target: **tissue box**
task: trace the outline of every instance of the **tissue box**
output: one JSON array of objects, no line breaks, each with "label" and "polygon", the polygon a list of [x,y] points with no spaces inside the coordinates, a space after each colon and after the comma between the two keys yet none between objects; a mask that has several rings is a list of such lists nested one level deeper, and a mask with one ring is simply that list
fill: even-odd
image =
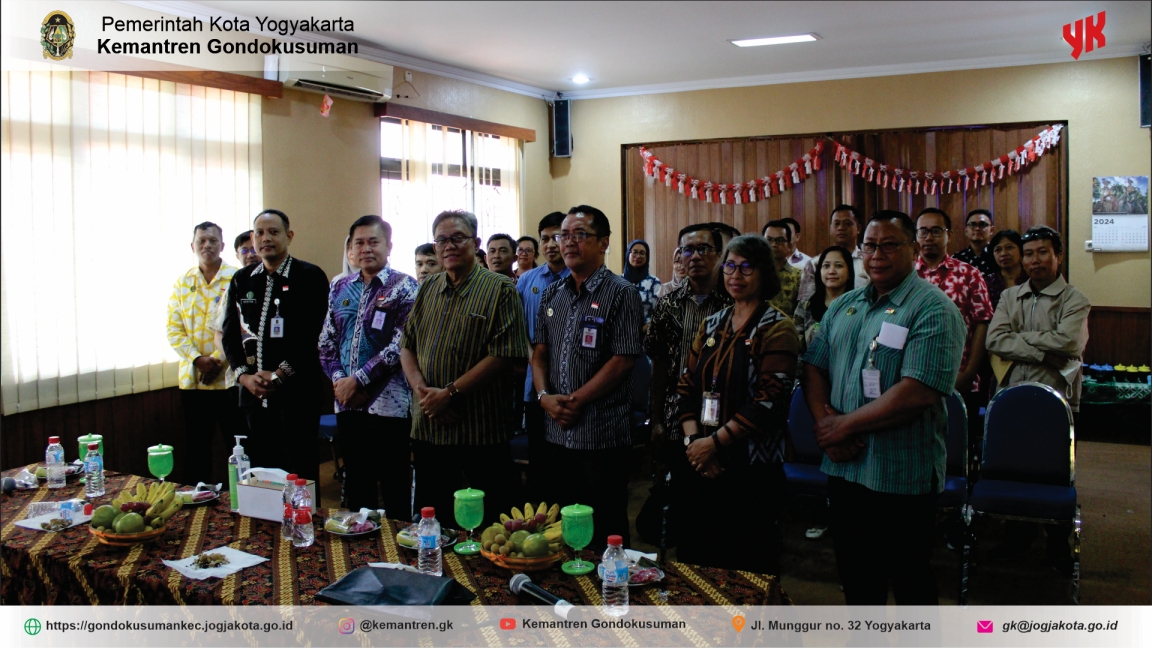
[{"label": "tissue box", "polygon": [[[254,469],[249,472],[249,476],[237,483],[237,491],[240,515],[277,522],[282,522],[284,513],[283,496],[286,473],[279,470],[270,470]],[[313,502],[313,510],[316,511],[316,483],[309,479],[306,484]]]}]

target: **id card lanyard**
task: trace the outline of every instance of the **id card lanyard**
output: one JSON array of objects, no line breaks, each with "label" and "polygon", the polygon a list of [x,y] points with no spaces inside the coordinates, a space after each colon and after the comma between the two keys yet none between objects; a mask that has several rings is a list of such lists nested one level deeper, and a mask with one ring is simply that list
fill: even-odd
[{"label": "id card lanyard", "polygon": [[875,353],[878,346],[878,336],[872,340],[869,346],[868,361],[868,366],[862,370],[862,382],[864,397],[872,399],[880,398],[881,393],[880,372],[875,365]]},{"label": "id card lanyard", "polygon": [[270,338],[283,338],[284,330],[284,320],[280,315],[280,309],[279,311],[280,302],[279,298],[275,298],[273,302],[276,309],[275,315],[270,319]]},{"label": "id card lanyard", "polygon": [[[717,391],[718,379],[721,368],[730,357],[734,355],[735,345],[735,339],[739,333],[733,333],[733,343],[721,352],[715,362],[713,372],[710,391],[702,393],[702,408],[700,416],[700,424],[704,426],[717,427],[721,426],[720,415],[720,395]],[[715,338],[710,336],[706,344],[710,346],[715,343]],[[726,336],[721,337],[721,345]]]}]

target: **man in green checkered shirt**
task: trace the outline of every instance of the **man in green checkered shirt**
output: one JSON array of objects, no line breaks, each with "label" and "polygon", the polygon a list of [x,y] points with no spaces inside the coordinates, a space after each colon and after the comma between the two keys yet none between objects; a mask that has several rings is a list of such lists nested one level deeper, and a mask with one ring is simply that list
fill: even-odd
[{"label": "man in green checkered shirt", "polygon": [[935,501],[944,484],[947,420],[945,397],[953,391],[967,331],[958,308],[942,291],[916,275],[913,265],[918,254],[914,224],[905,213],[880,210],[868,222],[862,248],[870,285],[843,295],[832,303],[804,358],[803,380],[806,401],[816,421],[816,439],[826,453],[821,470],[829,475],[828,491],[837,565],[848,605],[886,605],[890,581],[898,605],[937,605],[938,599],[931,564]]}]

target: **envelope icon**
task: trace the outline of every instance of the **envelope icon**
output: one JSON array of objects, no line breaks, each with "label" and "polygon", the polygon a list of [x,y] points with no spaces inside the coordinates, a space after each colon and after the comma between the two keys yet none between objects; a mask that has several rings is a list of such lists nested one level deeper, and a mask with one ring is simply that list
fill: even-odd
[{"label": "envelope icon", "polygon": [[994,628],[993,621],[989,620],[978,620],[976,624],[976,629],[978,633],[994,633]]}]

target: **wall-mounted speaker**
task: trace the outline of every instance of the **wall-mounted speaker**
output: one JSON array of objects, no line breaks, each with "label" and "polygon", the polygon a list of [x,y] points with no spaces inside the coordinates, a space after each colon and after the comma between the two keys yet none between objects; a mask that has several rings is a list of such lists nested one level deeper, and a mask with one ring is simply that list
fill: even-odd
[{"label": "wall-mounted speaker", "polygon": [[552,157],[565,158],[572,156],[572,142],[570,112],[571,100],[563,99],[556,99],[552,106]]},{"label": "wall-mounted speaker", "polygon": [[1148,128],[1152,125],[1152,115],[1150,115],[1150,104],[1152,104],[1152,68],[1152,56],[1146,54],[1139,57],[1140,97],[1140,113],[1141,127]]}]

